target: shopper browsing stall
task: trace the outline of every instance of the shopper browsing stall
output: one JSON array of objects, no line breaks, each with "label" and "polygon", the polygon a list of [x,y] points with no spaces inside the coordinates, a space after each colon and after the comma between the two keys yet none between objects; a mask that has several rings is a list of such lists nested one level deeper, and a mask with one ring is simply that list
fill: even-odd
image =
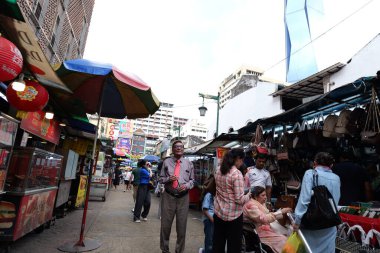
[{"label": "shopper browsing stall", "polygon": [[268,154],[268,150],[266,147],[262,147],[258,146],[256,149],[257,154],[256,155],[256,165],[248,168],[248,172],[247,173],[249,181],[250,187],[252,189],[256,186],[260,186],[266,189],[267,198],[270,202],[271,197],[272,187],[272,183],[271,176],[268,170],[265,169],[265,166]]}]

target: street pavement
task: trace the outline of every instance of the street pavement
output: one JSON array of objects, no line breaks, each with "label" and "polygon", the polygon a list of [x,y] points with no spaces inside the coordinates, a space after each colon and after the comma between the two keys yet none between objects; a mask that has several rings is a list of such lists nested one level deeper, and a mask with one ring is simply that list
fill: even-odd
[{"label": "street pavement", "polygon": [[[131,209],[134,205],[132,195],[132,191],[123,192],[122,186],[116,191],[112,190],[108,191],[107,200],[104,202],[95,199],[89,202],[89,207],[85,234],[85,238],[89,238],[97,240],[102,243],[101,247],[91,252],[109,252],[116,253],[120,252],[127,253],[131,252],[142,253],[157,253],[161,252],[159,246],[160,222],[158,215],[159,198],[152,194],[152,203],[147,222],[134,223]],[[79,238],[83,210],[76,210],[68,213],[64,218],[56,220],[55,225],[39,234],[33,232],[27,235],[15,242],[11,245],[11,253],[50,253],[61,252],[56,248],[68,242],[76,242]],[[186,253],[198,253],[199,248],[203,245],[204,236],[203,229],[203,224],[201,221],[201,212],[190,208],[188,219],[186,243]],[[175,229],[175,222],[174,220],[170,242],[170,250],[174,253],[176,236]]]}]

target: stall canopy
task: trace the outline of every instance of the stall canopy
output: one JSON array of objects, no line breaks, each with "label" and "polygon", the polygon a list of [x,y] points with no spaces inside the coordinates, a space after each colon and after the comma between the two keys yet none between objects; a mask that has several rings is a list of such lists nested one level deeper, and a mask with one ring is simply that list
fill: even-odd
[{"label": "stall canopy", "polygon": [[304,120],[312,119],[319,115],[326,115],[343,110],[343,109],[365,104],[369,102],[371,95],[371,89],[374,84],[377,90],[380,86],[380,80],[374,76],[372,77],[364,77],[360,78],[354,82],[340,87],[320,96],[317,98],[307,103],[300,105],[285,112],[272,117],[259,119],[256,121],[238,130],[238,133],[244,135],[251,134],[255,131],[257,124],[269,127],[293,124],[296,122],[301,122]]},{"label": "stall canopy", "polygon": [[249,144],[250,138],[249,136],[241,135],[237,133],[231,133],[227,134],[223,133],[216,138],[202,144],[198,145],[194,151],[191,151],[191,148],[185,150],[185,154],[190,155],[200,155],[215,154],[216,152],[216,148],[222,147],[231,148],[235,148],[240,147],[242,148]]}]

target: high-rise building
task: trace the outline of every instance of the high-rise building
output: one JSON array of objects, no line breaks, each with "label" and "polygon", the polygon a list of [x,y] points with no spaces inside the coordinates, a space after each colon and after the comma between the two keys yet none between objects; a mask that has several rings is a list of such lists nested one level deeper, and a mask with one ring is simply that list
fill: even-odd
[{"label": "high-rise building", "polygon": [[245,67],[243,66],[223,80],[220,86],[219,87],[219,97],[220,95],[219,105],[221,109],[225,106],[228,101],[235,96],[233,93],[233,89],[241,82],[245,82],[248,86],[252,87],[257,81],[257,78],[263,74],[262,70],[251,68]]},{"label": "high-rise building", "polygon": [[62,62],[67,59],[82,58],[84,51],[95,0],[18,0],[17,4],[26,20],[32,27],[38,40],[40,46],[50,64],[53,66]]},{"label": "high-rise building", "polygon": [[196,119],[191,119],[187,121],[187,123],[183,126],[181,128],[180,133],[180,137],[195,136],[203,140],[206,140],[208,131],[206,125],[202,122]]},{"label": "high-rise building", "polygon": [[317,60],[314,47],[311,42],[313,38],[316,38],[319,34],[321,22],[324,15],[323,4],[323,0],[285,0],[285,11],[284,11],[286,50],[286,80],[291,83],[299,81],[319,71],[318,70]]},{"label": "high-rise building", "polygon": [[161,140],[167,136],[172,131],[174,119],[173,114],[173,104],[161,102],[160,107],[154,114],[147,118],[139,119],[134,120],[134,130],[140,129],[143,130],[146,135],[150,135],[157,136]]}]

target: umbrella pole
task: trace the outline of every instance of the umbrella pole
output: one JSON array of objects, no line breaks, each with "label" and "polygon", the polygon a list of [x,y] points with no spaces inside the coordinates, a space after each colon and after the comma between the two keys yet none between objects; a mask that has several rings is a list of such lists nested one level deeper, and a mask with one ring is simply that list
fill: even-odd
[{"label": "umbrella pole", "polygon": [[103,101],[103,94],[101,98],[97,124],[96,129],[93,148],[92,156],[89,167],[88,172],[86,191],[86,195],[84,209],[83,213],[82,220],[80,235],[79,239],[73,246],[71,243],[67,243],[57,248],[65,252],[83,252],[95,250],[101,246],[101,243],[96,240],[90,239],[89,238],[85,239],[84,234],[86,223],[87,214],[89,197],[90,193],[90,188],[92,177],[92,170],[94,165],[96,149],[96,146],[98,138],[98,132],[100,121],[101,110]]}]

